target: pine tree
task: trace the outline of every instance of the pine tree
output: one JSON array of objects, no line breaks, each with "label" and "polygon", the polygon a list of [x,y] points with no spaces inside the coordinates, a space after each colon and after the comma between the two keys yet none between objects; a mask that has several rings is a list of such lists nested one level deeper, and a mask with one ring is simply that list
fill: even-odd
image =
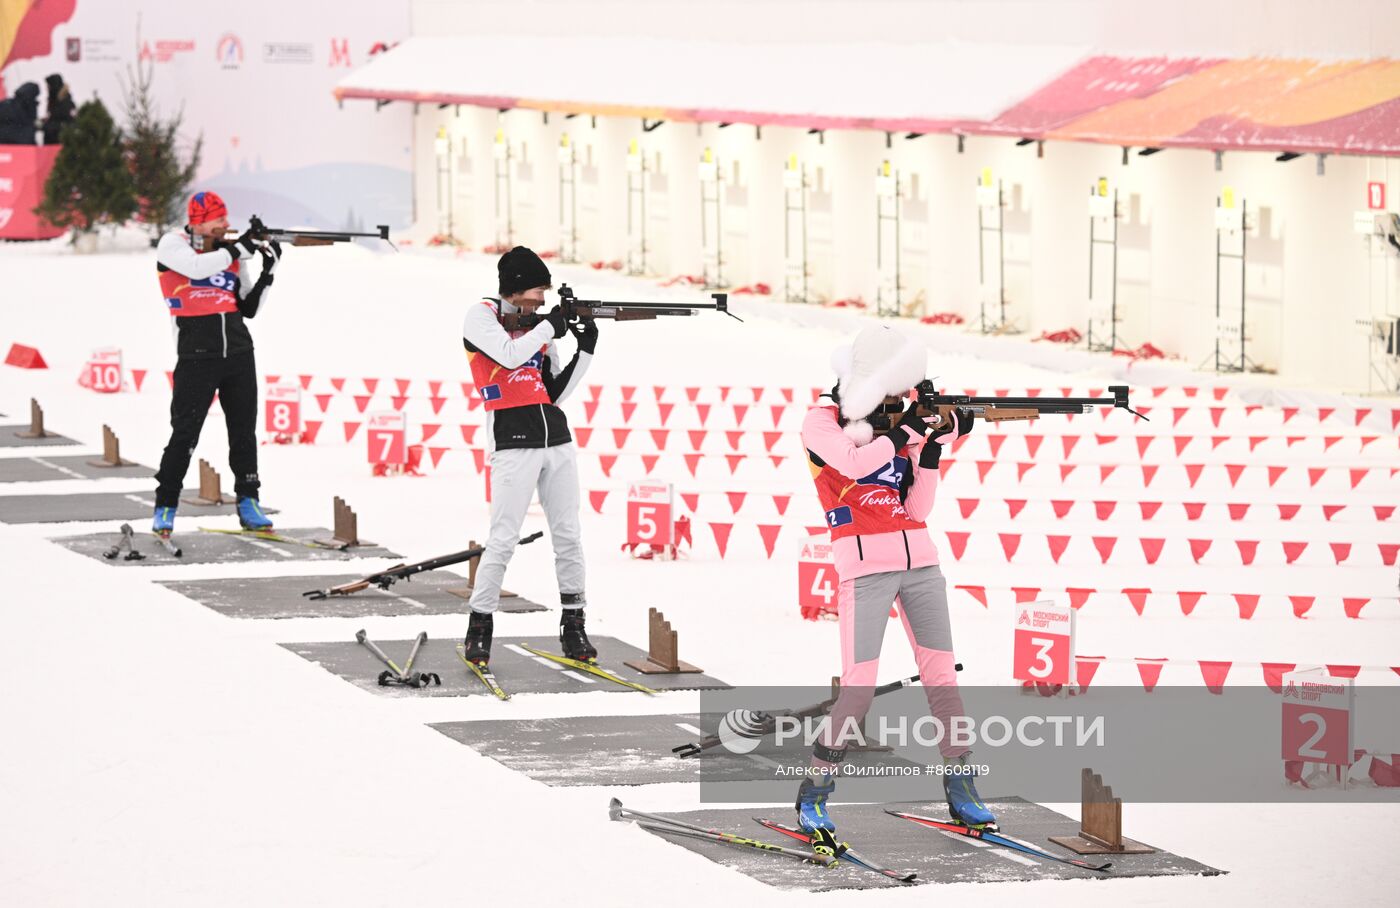
[{"label": "pine tree", "polygon": [[181,223],[184,203],[201,159],[202,137],[195,139],[187,162],[182,163],[178,146],[183,110],[168,120],[161,120],[151,92],[152,68],[149,64],[129,72],[123,88],[127,124],[125,148],[139,203],[140,219],[153,227],[156,238],[172,225]]},{"label": "pine tree", "polygon": [[73,122],[65,129],[63,144],[45,186],[43,200],[34,212],[58,227],[73,227],[80,233],[90,233],[100,225],[125,223],[135,212],[138,204],[130,171],[123,152],[121,132],[100,100],[95,99],[82,104]]}]

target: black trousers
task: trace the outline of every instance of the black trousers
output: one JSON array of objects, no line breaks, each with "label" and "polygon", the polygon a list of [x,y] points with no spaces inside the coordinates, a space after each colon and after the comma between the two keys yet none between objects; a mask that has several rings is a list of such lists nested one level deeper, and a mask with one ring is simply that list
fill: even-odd
[{"label": "black trousers", "polygon": [[258,400],[254,353],[249,351],[224,358],[179,360],[173,374],[173,396],[171,406],[171,434],[156,475],[157,482],[156,503],[158,507],[176,507],[188,468],[216,391],[225,417],[229,442],[229,463],[234,479],[234,493],[240,497],[257,497],[260,484],[258,478],[256,424]]}]

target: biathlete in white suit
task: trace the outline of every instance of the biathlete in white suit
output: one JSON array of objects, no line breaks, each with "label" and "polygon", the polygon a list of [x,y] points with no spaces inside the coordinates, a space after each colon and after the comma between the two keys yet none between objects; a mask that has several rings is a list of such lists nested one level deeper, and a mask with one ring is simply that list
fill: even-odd
[{"label": "biathlete in white suit", "polygon": [[[559,641],[566,657],[593,662],[598,654],[585,633],[585,568],[580,537],[577,453],[561,404],[576,387],[589,366],[599,333],[592,319],[568,324],[558,304],[531,330],[507,331],[501,320],[504,315],[537,312],[553,282],[546,264],[530,248],[514,247],[498,260],[499,297],[487,297],[469,307],[464,323],[463,339],[475,388],[484,403],[490,460],[491,521],[488,541],[478,567],[465,640],[465,659],[485,667],[489,663],[493,624],[506,568],[513,554],[527,510],[536,491],[545,512],[553,548],[562,612]],[[572,331],[579,345],[572,359],[563,365],[555,341]]]},{"label": "biathlete in white suit", "polygon": [[[925,375],[927,348],[882,324],[863,329],[849,346],[838,348],[831,359],[839,381],[806,415],[801,435],[832,539],[835,566],[840,579],[837,601],[842,662],[841,687],[823,736],[815,743],[811,766],[814,776],[802,781],[796,805],[799,821],[819,853],[836,854],[835,826],[826,808],[846,753],[839,734],[849,720],[862,721],[872,702],[887,617],[895,604],[914,653],[931,714],[951,729],[950,717],[964,715],[958,690],[944,575],[925,522],[934,504],[942,447],[973,430],[973,413],[962,409],[936,429],[920,416],[913,400],[905,410],[902,402]],[[944,759],[944,787],[952,817],[969,825],[986,826],[996,821],[974,788],[975,768],[966,762],[968,747],[951,744],[946,734],[939,745]]]}]

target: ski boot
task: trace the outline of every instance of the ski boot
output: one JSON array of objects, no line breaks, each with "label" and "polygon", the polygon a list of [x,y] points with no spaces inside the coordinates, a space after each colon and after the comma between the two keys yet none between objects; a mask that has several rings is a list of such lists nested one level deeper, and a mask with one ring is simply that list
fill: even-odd
[{"label": "ski boot", "polygon": [[464,641],[464,659],[483,668],[489,663],[493,629],[493,613],[473,611],[470,614],[468,629]]},{"label": "ski boot", "polygon": [[152,531],[155,535],[168,538],[173,531],[173,523],[176,512],[176,507],[163,507],[157,506],[154,510]]},{"label": "ski boot", "polygon": [[[585,619],[582,604],[583,599],[582,594],[562,594],[561,603],[566,606],[562,609],[559,636],[561,648],[566,657],[588,663],[596,663],[597,650],[588,639],[585,629]],[[576,608],[566,607],[576,603]]]},{"label": "ski boot", "polygon": [[258,499],[247,497],[240,497],[237,502],[237,510],[241,526],[246,530],[255,531],[267,531],[272,529],[274,523],[264,514]]},{"label": "ski boot", "polygon": [[996,817],[985,804],[975,787],[974,781],[977,775],[976,767],[968,763],[965,755],[955,760],[945,759],[944,789],[950,815],[954,821],[970,828],[996,830]]},{"label": "ski boot", "polygon": [[795,805],[799,827],[810,836],[810,844],[814,853],[835,859],[846,848],[835,840],[835,825],[826,809],[826,801],[835,791],[835,779],[828,775],[820,786],[810,778],[805,778],[801,783]]}]

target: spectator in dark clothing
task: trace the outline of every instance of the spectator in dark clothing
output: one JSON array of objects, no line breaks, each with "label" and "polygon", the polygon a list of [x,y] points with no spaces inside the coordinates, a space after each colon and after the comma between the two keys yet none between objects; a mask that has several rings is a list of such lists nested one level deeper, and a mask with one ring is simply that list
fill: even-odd
[{"label": "spectator in dark clothing", "polygon": [[0,145],[35,145],[35,131],[38,119],[38,102],[39,86],[29,81],[20,86],[13,97],[0,102]]},{"label": "spectator in dark clothing", "polygon": [[69,88],[60,74],[52,74],[46,78],[47,92],[47,116],[43,123],[43,140],[45,145],[54,145],[61,144],[61,133],[75,118],[76,105],[72,98]]}]

